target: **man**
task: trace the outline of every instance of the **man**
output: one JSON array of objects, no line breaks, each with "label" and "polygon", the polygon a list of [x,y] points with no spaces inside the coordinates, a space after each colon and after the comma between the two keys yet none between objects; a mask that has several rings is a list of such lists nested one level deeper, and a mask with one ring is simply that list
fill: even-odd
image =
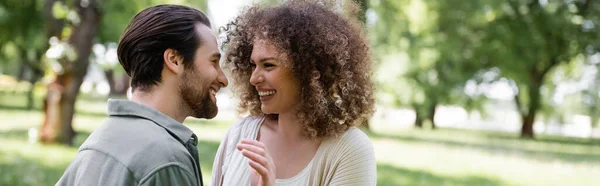
[{"label": "man", "polygon": [[201,11],[188,7],[176,5],[159,5],[143,10],[135,16],[123,34],[118,49],[118,56],[121,64],[131,78],[132,96],[131,101],[123,100],[109,100],[108,105],[109,118],[99,128],[95,130],[81,146],[75,158],[56,185],[203,185],[199,164],[196,135],[181,123],[189,116],[209,119],[215,117],[218,111],[215,94],[229,83],[219,65],[220,54],[217,47],[216,38],[211,29],[209,20]]}]

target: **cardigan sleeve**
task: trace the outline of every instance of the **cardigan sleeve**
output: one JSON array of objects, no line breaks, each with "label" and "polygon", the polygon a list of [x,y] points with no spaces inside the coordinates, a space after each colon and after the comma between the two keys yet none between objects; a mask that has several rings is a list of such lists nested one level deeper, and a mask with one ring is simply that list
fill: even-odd
[{"label": "cardigan sleeve", "polygon": [[331,177],[331,181],[328,185],[376,185],[377,180],[376,171],[376,164],[373,146],[368,136],[357,128],[350,128],[348,132],[340,138],[333,154],[338,161],[336,168]]},{"label": "cardigan sleeve", "polygon": [[236,148],[237,143],[240,139],[241,128],[243,125],[245,118],[235,122],[229,129],[219,146],[213,163],[212,175],[211,184],[209,185],[216,186],[221,186],[223,183],[223,175],[227,172],[229,159],[230,155]]}]

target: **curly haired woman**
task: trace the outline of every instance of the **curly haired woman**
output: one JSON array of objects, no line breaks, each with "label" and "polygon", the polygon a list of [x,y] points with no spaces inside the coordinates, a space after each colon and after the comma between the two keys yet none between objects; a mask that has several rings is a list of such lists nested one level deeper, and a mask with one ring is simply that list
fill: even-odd
[{"label": "curly haired woman", "polygon": [[219,147],[214,163],[212,181],[214,185],[376,185],[376,165],[373,147],[368,137],[357,127],[372,115],[374,109],[369,52],[368,46],[358,23],[334,12],[324,5],[299,1],[288,1],[284,4],[274,7],[253,6],[246,10],[226,28],[228,41],[225,65],[232,75],[234,91],[240,98],[239,110],[250,115],[233,124]]}]

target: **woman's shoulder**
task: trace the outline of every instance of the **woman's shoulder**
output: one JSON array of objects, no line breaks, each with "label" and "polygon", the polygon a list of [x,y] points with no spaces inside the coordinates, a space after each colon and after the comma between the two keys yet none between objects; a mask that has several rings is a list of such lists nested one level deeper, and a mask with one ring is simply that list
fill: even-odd
[{"label": "woman's shoulder", "polygon": [[234,122],[229,129],[227,135],[229,137],[238,136],[244,138],[248,138],[248,137],[253,135],[253,133],[257,132],[257,128],[261,123],[264,118],[264,116],[247,116],[242,118],[241,118]]},{"label": "woman's shoulder", "polygon": [[336,138],[330,138],[323,141],[322,145],[325,145],[324,151],[319,153],[318,162],[312,171],[322,179],[314,179],[319,183],[329,183],[332,185],[375,185],[376,181],[376,161],[373,146],[368,136],[359,129],[355,127],[351,127],[343,134]]},{"label": "woman's shoulder", "polygon": [[234,122],[231,128],[239,128],[244,127],[250,125],[258,125],[264,118],[264,116],[260,115],[253,115],[249,116],[243,117]]},{"label": "woman's shoulder", "polygon": [[343,135],[338,138],[338,140],[342,142],[346,142],[357,143],[357,142],[362,143],[367,143],[371,144],[371,142],[369,136],[363,132],[363,131],[356,127],[350,127]]},{"label": "woman's shoulder", "polygon": [[328,143],[328,149],[331,150],[337,151],[342,154],[345,153],[356,153],[373,152],[373,146],[369,136],[359,129],[355,127],[350,127],[345,133],[340,136],[336,138],[331,138],[325,141]]}]

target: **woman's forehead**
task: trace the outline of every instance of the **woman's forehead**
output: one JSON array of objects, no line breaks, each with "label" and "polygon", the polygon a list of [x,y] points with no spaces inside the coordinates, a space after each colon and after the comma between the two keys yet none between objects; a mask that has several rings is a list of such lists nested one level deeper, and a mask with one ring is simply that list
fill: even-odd
[{"label": "woman's forehead", "polygon": [[274,57],[280,60],[288,59],[287,58],[286,52],[285,52],[273,42],[271,40],[258,38],[253,40],[253,49],[252,56],[259,57]]}]

